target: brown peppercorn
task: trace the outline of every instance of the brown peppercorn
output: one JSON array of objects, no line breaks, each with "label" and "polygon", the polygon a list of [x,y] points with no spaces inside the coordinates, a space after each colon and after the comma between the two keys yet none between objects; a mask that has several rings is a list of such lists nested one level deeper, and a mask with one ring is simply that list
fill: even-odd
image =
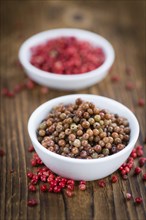
[{"label": "brown peppercorn", "polygon": [[88,112],[84,112],[83,115],[83,116],[85,119],[89,119],[90,116]]},{"label": "brown peppercorn", "polygon": [[[64,139],[65,137],[65,132],[60,132],[59,137],[59,139]],[[54,134],[54,133],[53,132],[53,134]]]},{"label": "brown peppercorn", "polygon": [[108,137],[104,137],[103,139],[104,143],[108,143],[109,142],[109,138]]},{"label": "brown peppercorn", "polygon": [[100,144],[102,148],[103,146],[104,148],[105,144],[101,139],[99,142],[99,146]]},{"label": "brown peppercorn", "polygon": [[67,144],[66,143],[64,139],[60,139],[58,142],[58,144],[59,146],[63,147]]},{"label": "brown peppercorn", "polygon": [[86,132],[90,137],[93,136],[93,132],[92,129],[89,128],[89,130],[88,128]]},{"label": "brown peppercorn", "polygon": [[98,136],[99,134],[99,130],[97,129],[93,129],[93,134],[94,136]]},{"label": "brown peppercorn", "polygon": [[127,127],[125,128],[124,129],[124,133],[129,134],[130,134],[130,129],[131,128]]},{"label": "brown peppercorn", "polygon": [[85,121],[82,122],[82,127],[87,129],[88,128],[90,127],[90,123],[89,122],[85,120]]},{"label": "brown peppercorn", "polygon": [[106,143],[105,146],[107,149],[111,149],[112,147],[111,143]]},{"label": "brown peppercorn", "polygon": [[77,98],[75,102],[75,104],[79,106],[79,104],[80,106],[83,102],[81,98]]},{"label": "brown peppercorn", "polygon": [[88,141],[86,140],[82,140],[81,143],[82,146],[87,146],[88,145]]},{"label": "brown peppercorn", "polygon": [[60,119],[62,119],[62,120],[66,119],[66,114],[65,113],[61,113],[60,115]]},{"label": "brown peppercorn", "polygon": [[69,141],[74,141],[76,139],[76,135],[71,133],[68,137]]},{"label": "brown peppercorn", "polygon": [[99,136],[95,136],[94,138],[94,142],[98,143],[101,139]]},{"label": "brown peppercorn", "polygon": [[67,135],[71,134],[71,129],[67,128],[65,131],[65,135]]},{"label": "brown peppercorn", "polygon": [[101,132],[100,135],[101,139],[102,138],[106,137],[106,132]]},{"label": "brown peppercorn", "polygon": [[77,123],[80,121],[80,118],[76,116],[74,116],[73,119],[74,122]]},{"label": "brown peppercorn", "polygon": [[111,126],[109,126],[108,129],[109,132],[113,132],[113,127]]},{"label": "brown peppercorn", "polygon": [[[86,111],[88,111],[89,115],[92,115],[93,114],[93,110],[90,108]],[[90,117],[91,116],[89,116],[89,117]]]},{"label": "brown peppercorn", "polygon": [[73,147],[72,149],[72,153],[75,155],[79,153],[79,149],[77,147]]},{"label": "brown peppercorn", "polygon": [[119,150],[119,151],[123,149],[124,149],[125,145],[123,144],[118,144],[117,146],[117,150]]},{"label": "brown peppercorn", "polygon": [[115,126],[114,129],[115,132],[119,133],[120,129],[120,127],[119,126]]},{"label": "brown peppercorn", "polygon": [[119,138],[115,138],[114,142],[117,144],[120,144],[121,143],[121,139]]},{"label": "brown peppercorn", "polygon": [[84,133],[82,137],[83,140],[88,140],[89,138],[89,134],[88,133]]},{"label": "brown peppercorn", "polygon": [[46,133],[45,130],[41,130],[43,129],[39,130],[38,134],[40,135],[38,136],[45,136]]},{"label": "brown peppercorn", "polygon": [[61,124],[57,124],[56,129],[56,131],[61,132],[63,130],[63,126]]},{"label": "brown peppercorn", "polygon": [[105,115],[105,119],[109,120],[110,118],[111,120],[111,114],[107,113]]},{"label": "brown peppercorn", "polygon": [[90,136],[88,140],[91,142],[93,141],[94,137],[92,136]]},{"label": "brown peppercorn", "polygon": [[102,147],[100,145],[96,145],[93,147],[96,152],[99,153],[102,151]]},{"label": "brown peppercorn", "polygon": [[80,157],[82,158],[86,158],[87,156],[87,152],[83,150],[83,151],[80,152]]},{"label": "brown peppercorn", "polygon": [[112,135],[112,136],[114,139],[119,137],[118,133],[117,132],[113,132]]},{"label": "brown peppercorn", "polygon": [[83,135],[83,131],[81,130],[77,130],[77,134],[76,132],[77,136],[82,136]]},{"label": "brown peppercorn", "polygon": [[64,153],[68,154],[70,152],[68,147],[64,147],[63,150]]},{"label": "brown peppercorn", "polygon": [[86,102],[85,101],[82,105],[82,109],[85,110],[87,110],[89,108],[89,104]]},{"label": "brown peppercorn", "polygon": [[100,128],[100,123],[96,122],[93,124],[93,127],[97,129]]},{"label": "brown peppercorn", "polygon": [[99,114],[100,110],[98,108],[94,107],[93,109],[93,113],[96,115]]},{"label": "brown peppercorn", "polygon": [[114,140],[113,141],[113,137],[108,137],[109,143],[111,143],[112,144]]},{"label": "brown peppercorn", "polygon": [[46,122],[46,123],[48,127],[52,125],[53,123],[49,118]]}]

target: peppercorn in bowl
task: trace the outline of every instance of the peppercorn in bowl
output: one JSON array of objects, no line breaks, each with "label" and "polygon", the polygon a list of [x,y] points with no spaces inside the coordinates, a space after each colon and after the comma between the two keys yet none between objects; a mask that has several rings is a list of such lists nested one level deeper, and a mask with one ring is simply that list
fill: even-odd
[{"label": "peppercorn in bowl", "polygon": [[28,129],[29,135],[37,153],[47,167],[59,175],[77,180],[93,180],[102,178],[108,176],[119,168],[129,156],[137,140],[139,133],[139,125],[137,120],[133,113],[126,107],[120,103],[111,99],[104,97],[92,95],[78,94],[74,95],[68,95],[53,99],[43,104],[34,111],[30,117],[28,124]]},{"label": "peppercorn in bowl", "polygon": [[115,54],[112,45],[108,41],[99,35],[85,30],[77,29],[65,28],[67,29],[57,29],[45,31],[35,35],[30,38],[23,43],[19,51],[19,59],[27,75],[33,80],[40,84],[53,88],[65,90],[73,90],[82,89],[90,86],[100,81],[105,78],[112,65],[114,61]]}]

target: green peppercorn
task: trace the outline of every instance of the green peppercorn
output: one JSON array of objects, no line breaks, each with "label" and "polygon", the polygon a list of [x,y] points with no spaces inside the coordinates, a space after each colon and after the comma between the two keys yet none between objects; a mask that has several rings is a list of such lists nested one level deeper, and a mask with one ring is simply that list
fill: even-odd
[{"label": "green peppercorn", "polygon": [[109,149],[105,148],[102,150],[103,155],[105,156],[109,155]]}]

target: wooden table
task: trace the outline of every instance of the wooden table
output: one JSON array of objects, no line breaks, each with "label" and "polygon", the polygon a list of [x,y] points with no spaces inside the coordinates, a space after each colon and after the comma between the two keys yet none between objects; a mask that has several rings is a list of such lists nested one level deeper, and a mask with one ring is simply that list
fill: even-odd
[{"label": "wooden table", "polygon": [[[23,71],[17,63],[18,51],[20,46],[25,39],[38,32],[48,29],[66,27],[83,28],[100,34],[109,40],[115,49],[116,59],[111,72],[101,83],[84,90],[73,92],[60,91],[49,89],[48,94],[44,95],[40,93],[41,86],[36,86],[35,90],[25,90],[19,94],[14,98],[7,98],[1,95],[1,129],[0,148],[4,149],[5,153],[4,157],[0,157],[0,220],[19,220],[23,219],[34,220],[40,219],[57,220],[117,220],[142,220],[146,219],[146,186],[142,179],[142,175],[135,176],[131,173],[127,181],[122,180],[120,176],[118,183],[111,184],[110,177],[105,178],[107,183],[105,188],[99,188],[96,181],[87,183],[87,190],[83,192],[76,188],[74,197],[69,198],[63,193],[58,194],[37,192],[35,194],[28,192],[28,181],[26,175],[27,171],[31,168],[30,161],[31,155],[28,151],[28,147],[30,143],[27,130],[27,122],[30,115],[37,106],[46,101],[65,94],[81,93],[96,94],[109,97],[119,101],[124,104],[132,110],[138,118],[141,130],[137,144],[143,145],[146,156],[146,147],[143,142],[146,134],[145,113],[145,108],[137,105],[139,98],[145,98],[145,63],[144,59],[145,55],[145,21],[144,12],[145,8],[144,1],[135,0],[131,1],[119,1],[41,1],[3,1],[1,9],[1,56],[1,88],[7,87],[11,89],[18,83],[23,81],[26,77]],[[133,197],[141,196],[144,202],[140,205],[135,205],[133,201],[126,201],[124,197],[124,192],[128,192],[132,193]],[[34,196],[39,202],[38,206],[31,208],[27,206],[27,200]],[[127,82],[132,82],[136,88],[131,91],[126,90],[126,86]],[[120,81],[113,83],[110,78],[115,75],[120,76]],[[131,75],[126,74],[126,68],[130,66],[131,70]],[[143,173],[146,172],[146,168],[143,168]]]}]

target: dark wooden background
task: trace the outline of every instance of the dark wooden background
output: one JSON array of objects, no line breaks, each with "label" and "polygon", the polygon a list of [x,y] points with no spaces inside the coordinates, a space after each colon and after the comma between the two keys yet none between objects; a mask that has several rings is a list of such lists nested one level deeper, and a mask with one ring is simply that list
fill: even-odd
[{"label": "dark wooden background", "polygon": [[[32,196],[30,192],[28,195],[26,174],[30,166],[30,155],[28,152],[28,148],[30,141],[27,130],[27,122],[30,115],[34,109],[42,103],[52,98],[67,94],[76,93],[83,93],[103,95],[112,98],[121,102],[130,108],[136,115],[139,121],[141,130],[137,144],[142,144],[146,134],[145,113],[145,107],[139,107],[137,104],[139,98],[145,98],[145,85],[146,81],[145,64],[145,50],[146,46],[145,41],[145,4],[143,0],[111,1],[37,1],[1,1],[1,46],[0,51],[1,63],[0,67],[1,71],[1,88],[6,87],[12,88],[18,83],[24,80],[26,76],[21,68],[17,64],[18,50],[23,41],[35,33],[52,28],[68,27],[83,28],[100,34],[109,40],[113,45],[116,55],[116,59],[112,71],[101,83],[84,90],[73,92],[57,91],[50,88],[47,95],[40,94],[40,86],[38,86],[32,91],[24,91],[12,99],[1,96],[1,115],[0,148],[4,148],[5,156],[0,158],[0,220],[23,220],[27,219],[32,220],[44,219],[53,220],[120,220],[142,220],[146,219],[146,186],[141,179],[141,174],[136,177],[132,176],[126,181],[120,179],[118,183],[114,184],[110,184],[110,177],[106,178],[107,186],[103,189],[99,188],[96,181],[87,183],[87,191],[83,192],[76,189],[74,198],[69,198],[63,194],[53,194],[49,193],[45,194],[38,191],[35,196],[39,202],[38,207],[30,208],[27,205],[27,199]],[[139,196],[143,197],[143,204],[136,207],[132,201],[125,201],[123,194],[125,192],[131,192],[134,197]],[[132,82],[137,87],[132,91],[126,91],[125,86],[128,81]],[[121,79],[118,83],[111,83],[111,76],[119,75]],[[132,68],[131,75],[127,75],[125,70],[128,65]],[[146,156],[146,145],[144,150]],[[146,171],[145,167],[142,172]],[[14,169],[13,173],[9,172]]]}]

